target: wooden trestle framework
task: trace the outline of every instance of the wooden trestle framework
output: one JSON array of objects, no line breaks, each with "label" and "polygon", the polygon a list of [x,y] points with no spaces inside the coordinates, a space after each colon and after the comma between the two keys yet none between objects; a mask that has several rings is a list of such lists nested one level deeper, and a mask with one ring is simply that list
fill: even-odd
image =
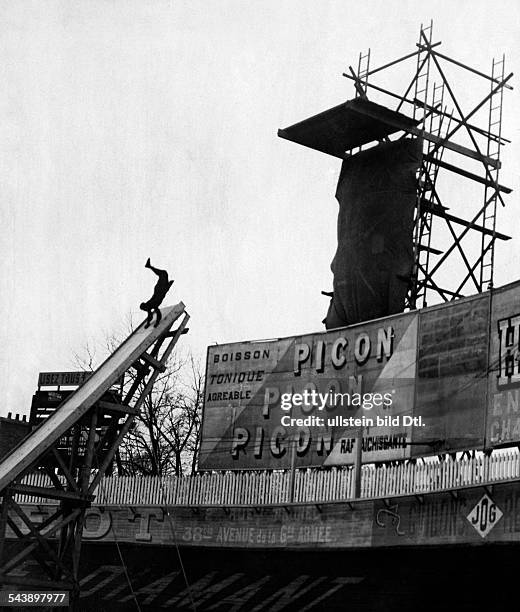
[{"label": "wooden trestle framework", "polygon": [[[23,467],[1,492],[2,506],[0,517],[0,584],[13,584],[32,589],[67,590],[71,595],[71,602],[76,601],[79,594],[79,571],[82,536],[85,512],[94,500],[94,493],[113,461],[117,448],[131,427],[145,400],[152,390],[158,374],[165,370],[167,360],[181,334],[186,333],[189,316],[181,303],[159,330],[161,334],[153,333],[147,341],[147,331],[143,333],[144,343],[131,358],[112,371],[107,360],[97,372],[108,365],[109,378],[94,391],[98,397],[126,374],[130,381],[122,394],[120,403],[111,403],[97,399],[77,410],[77,416],[72,415],[73,424],[53,438],[38,455],[36,459],[24,463]],[[37,522],[14,500],[17,494],[59,501],[59,508],[43,522]],[[27,578],[18,571],[22,563],[32,556],[41,568],[42,578]],[[45,472],[50,479],[49,486],[32,486],[22,483],[23,478],[36,469]],[[8,526],[18,538],[14,547],[6,547],[6,530]],[[64,437],[72,442],[68,449],[64,449]],[[181,323],[171,332],[171,327],[180,318]],[[20,521],[27,528],[25,533],[19,529]],[[20,447],[11,454],[21,453]],[[60,413],[60,408],[49,419]],[[26,440],[37,433],[36,429]]]},{"label": "wooden trestle framework", "polygon": [[[448,301],[468,294],[479,293],[493,287],[495,244],[497,240],[510,240],[509,236],[499,233],[496,228],[497,204],[505,205],[503,195],[510,193],[512,189],[499,184],[500,156],[502,146],[510,142],[502,134],[502,106],[504,89],[513,89],[509,83],[513,75],[505,73],[505,56],[492,61],[491,74],[486,74],[438,52],[439,43],[432,40],[433,22],[426,27],[421,26],[417,48],[414,52],[377,68],[370,69],[370,51],[359,56],[357,71],[351,66],[344,76],[354,82],[357,97],[366,98],[371,91],[397,101],[396,111],[411,110],[416,124],[414,128],[394,120],[392,127],[402,129],[405,136],[409,134],[423,138],[425,142],[423,160],[419,175],[414,233],[414,268],[406,305],[412,308],[427,306],[430,301]],[[481,193],[481,203],[469,201],[469,219],[448,212],[448,203],[456,208],[462,202],[442,201],[439,188],[439,176],[444,173],[453,173],[478,185]],[[488,88],[471,110],[465,112],[447,75],[447,65],[462,70],[473,79],[487,84]],[[379,76],[388,69],[416,57],[415,71],[403,95],[393,92],[373,82],[375,75]],[[475,172],[442,159],[446,150],[478,163],[480,170]],[[464,135],[465,145],[455,142],[454,136]],[[470,240],[478,241],[478,248],[466,248]],[[440,241],[437,236],[444,224],[444,238]]]}]

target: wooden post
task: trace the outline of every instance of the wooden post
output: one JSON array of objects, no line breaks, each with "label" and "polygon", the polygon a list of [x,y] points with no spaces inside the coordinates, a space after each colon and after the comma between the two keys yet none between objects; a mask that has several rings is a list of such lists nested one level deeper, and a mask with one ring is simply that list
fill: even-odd
[{"label": "wooden post", "polygon": [[7,535],[7,529],[8,513],[11,496],[11,493],[9,489],[6,489],[2,498],[2,502],[0,520],[0,569],[3,565],[3,554],[5,542]]},{"label": "wooden post", "polygon": [[356,441],[356,447],[354,469],[354,498],[357,499],[361,497],[361,488],[362,466],[362,449],[363,433],[363,429],[364,428],[360,427],[357,432]]},{"label": "wooden post", "polygon": [[290,439],[291,447],[291,456],[290,479],[289,490],[290,492],[290,502],[294,502],[295,486],[295,465],[296,457],[297,437],[296,433],[293,440]]}]

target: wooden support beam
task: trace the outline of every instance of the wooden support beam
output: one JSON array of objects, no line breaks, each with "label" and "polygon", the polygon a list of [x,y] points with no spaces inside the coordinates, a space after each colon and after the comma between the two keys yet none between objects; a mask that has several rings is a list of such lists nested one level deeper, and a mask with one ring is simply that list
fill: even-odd
[{"label": "wooden support beam", "polygon": [[[178,330],[174,330],[170,332],[166,333],[165,336],[167,339],[176,335]],[[183,329],[182,330],[179,335],[187,334],[189,332],[189,328],[187,327]]]},{"label": "wooden support beam", "polygon": [[437,51],[431,53],[432,54],[465,69],[491,81],[508,89],[513,90],[513,87],[505,81],[501,81],[477,70],[447,56]]},{"label": "wooden support beam", "polygon": [[98,470],[98,472],[89,486],[89,493],[92,494],[96,489],[101,479],[109,466],[118,447],[129,430],[134,420],[134,415],[128,415],[128,417],[122,426],[114,441],[112,443],[110,448],[106,453],[101,465]]},{"label": "wooden support beam", "polygon": [[91,411],[91,419],[88,436],[87,447],[79,480],[79,486],[80,490],[83,495],[87,493],[94,455],[96,438],[96,432],[98,420],[98,409],[94,407]]},{"label": "wooden support beam", "polygon": [[356,74],[352,66],[349,66],[349,69],[353,78],[355,88],[358,94],[361,98],[366,100],[367,96],[360,82],[359,78]]},{"label": "wooden support beam", "polygon": [[[47,564],[39,552],[38,553],[39,544],[33,540],[32,543],[26,546],[16,555],[10,558],[10,560],[0,568],[0,583],[5,582],[5,578],[8,577],[8,572],[12,571],[22,563],[31,554],[51,580],[53,577],[53,573],[51,568]],[[10,518],[10,527],[16,535],[21,534]],[[21,538],[23,536],[17,536]]]},{"label": "wooden support beam", "polygon": [[440,286],[436,284],[432,277],[431,273],[423,267],[420,262],[417,262],[418,271],[421,271],[424,275],[424,279],[417,281],[416,291],[418,295],[422,288],[427,288],[427,281],[432,285],[429,288],[433,289],[438,292],[445,301],[448,301],[447,294],[445,295],[443,290]]},{"label": "wooden support beam", "polygon": [[355,111],[365,116],[368,116],[376,120],[382,121],[395,128],[422,138],[428,141],[432,142],[440,147],[444,147],[465,156],[482,162],[496,169],[501,167],[499,161],[479,153],[473,150],[430,133],[405,123],[398,118],[382,117],[380,113],[374,109],[362,108],[356,108]]},{"label": "wooden support beam", "polygon": [[144,380],[148,374],[149,368],[140,363],[138,359],[131,367],[135,367],[136,371],[136,376],[132,383],[130,388],[127,392],[123,402],[125,405],[129,405],[136,392],[138,391],[140,385]]},{"label": "wooden support beam", "polygon": [[51,481],[56,489],[61,491],[65,489],[62,483],[55,472],[53,468],[47,465],[44,469],[46,473],[49,477]]},{"label": "wooden support beam", "polygon": [[2,505],[0,511],[0,567],[2,563],[3,554],[6,537],[7,524],[8,518],[8,510],[11,497],[11,493],[10,489],[5,489],[2,499]]},{"label": "wooden support beam", "polygon": [[416,84],[420,74],[422,70],[429,58],[430,53],[426,53],[424,57],[420,63],[418,62],[417,68],[415,74],[411,80],[402,98],[403,98],[395,110],[399,112],[406,98],[409,94],[414,84]]},{"label": "wooden support beam", "polygon": [[488,244],[482,251],[477,259],[473,264],[470,270],[468,270],[468,273],[462,281],[458,287],[456,291],[461,291],[470,277],[474,270],[479,266],[488,250],[491,248],[494,243],[494,240],[490,240]]},{"label": "wooden support beam", "polygon": [[[462,123],[466,128],[467,133],[473,145],[474,149],[480,157],[484,157],[472,131],[468,126],[468,122],[472,115],[484,104],[486,100],[491,99],[495,92],[502,88],[503,84],[513,76],[512,73],[499,85],[492,89],[490,93],[467,115],[464,114],[450,85],[442,69],[436,56],[433,52],[431,56],[447,90],[460,117]],[[493,187],[498,188],[495,180],[490,170],[490,164],[485,162],[482,158],[487,180],[491,181]],[[462,125],[458,125],[443,138],[446,142]],[[506,205],[499,191],[496,194],[504,207]],[[433,154],[443,145],[439,144],[430,152]],[[499,169],[500,165],[494,167]],[[420,33],[422,34],[424,38],[424,33]]]},{"label": "wooden support beam", "polygon": [[440,167],[450,171],[484,185],[498,190],[507,194],[511,193],[513,189],[498,184],[496,185],[491,181],[483,177],[482,177],[441,160],[431,155],[427,154],[423,156],[424,160],[432,163]]},{"label": "wooden support beam", "polygon": [[[394,93],[386,89],[372,83],[367,82],[368,87],[375,90],[385,94],[396,99],[400,100],[401,103],[406,102],[413,105],[413,102],[405,97]],[[341,75],[353,81],[357,79],[349,74],[345,73]]]},{"label": "wooden support beam", "polygon": [[[74,536],[74,540],[72,550],[73,575],[76,579],[73,589],[73,597],[79,597],[79,584],[80,560],[83,528],[85,517],[85,508],[81,508],[80,515],[78,521],[72,525],[70,530],[71,536]],[[87,477],[87,485],[88,483],[88,475]]]},{"label": "wooden support beam", "polygon": [[139,412],[132,407],[122,404],[118,404],[101,400],[98,402],[98,406],[102,409],[110,412],[114,412],[135,415]]},{"label": "wooden support beam", "polygon": [[[40,545],[37,539],[35,540],[32,533],[23,534],[11,518],[9,518],[10,527],[18,538],[18,542],[23,542],[28,540],[33,542],[25,546],[22,550],[0,569],[0,582],[6,582],[7,572],[11,571],[21,563],[25,558],[31,554],[48,574],[53,582],[47,584],[48,587],[55,586],[54,574],[47,565],[44,559],[38,551]],[[81,510],[76,510],[62,520],[61,528],[77,518]],[[39,532],[54,520],[58,514],[62,513],[61,509],[42,524],[36,526],[35,529]],[[13,580],[20,582],[20,577],[13,577]],[[60,524],[52,530],[53,532],[60,528]]]},{"label": "wooden support beam", "polygon": [[[458,249],[461,257],[463,260],[469,275],[469,276],[473,281],[477,292],[480,292],[482,289],[481,285],[475,276],[474,271],[463,248],[461,246],[460,242],[461,242],[454,229],[452,223],[453,222],[446,218],[446,224]],[[462,289],[463,285],[456,290],[459,291]]]},{"label": "wooden support beam", "polygon": [[165,372],[166,366],[155,358],[145,352],[140,357],[140,358],[152,367],[157,370],[161,372]]},{"label": "wooden support beam", "polygon": [[[365,84],[368,88],[373,89],[400,101],[401,103],[405,102],[412,106],[421,106],[430,113],[434,113],[449,118],[462,126],[462,121],[451,114],[434,107],[421,101],[416,98],[412,100],[373,83],[367,81]],[[499,141],[503,144],[512,142],[506,138],[487,131],[473,124],[467,123],[468,127],[482,135],[493,139]],[[356,78],[346,73],[341,75],[355,82]]]},{"label": "wooden support beam", "polygon": [[[510,240],[511,236],[500,233],[484,227],[473,222],[468,221],[448,213],[441,207],[433,205],[426,201],[421,202],[421,210],[434,214],[434,215],[474,230],[486,235],[493,236],[498,239],[505,240]],[[442,253],[440,252],[436,254]]]},{"label": "wooden support beam", "polygon": [[[17,543],[22,544],[33,541],[26,546],[14,557],[0,569],[0,574],[12,571],[23,562],[28,555],[32,554],[51,579],[54,579],[54,574],[38,551],[39,544],[34,539],[30,532],[24,535],[19,529],[10,516],[9,523],[12,530],[18,538]],[[55,521],[62,513],[61,508],[51,516],[47,518],[43,523],[39,523],[36,528],[40,533]],[[50,531],[54,532],[57,527]]]},{"label": "wooden support beam", "polygon": [[[464,297],[462,294],[453,292],[453,291],[447,289],[441,288],[433,284],[426,282],[420,283],[423,288],[434,290],[438,292],[444,293],[453,297]],[[443,295],[443,299],[445,299],[444,297]]]},{"label": "wooden support beam", "polygon": [[[457,117],[454,116],[450,113],[448,113],[421,101],[416,98],[413,101],[405,100],[411,104],[419,105],[432,113],[445,117],[462,125],[463,122]],[[472,130],[487,138],[490,138],[496,141],[500,141],[501,144],[510,144],[512,141],[508,139],[476,126],[467,122],[466,125]]]},{"label": "wooden support beam", "polygon": [[[36,525],[37,530],[42,533],[55,521],[61,516],[63,515],[63,510],[60,506],[60,508],[44,521]],[[21,541],[27,540],[31,538],[31,534],[29,532],[28,534],[20,536],[19,537]],[[55,526],[53,529],[49,530],[52,533],[59,527]]]},{"label": "wooden support beam", "polygon": [[[425,273],[430,281],[433,282],[432,277],[433,275],[446,260],[449,256],[455,249],[455,248],[460,247],[460,242],[465,235],[470,231],[471,227],[466,227],[457,238],[457,241],[450,246],[445,252],[440,259],[431,270]],[[483,207],[478,211],[470,222],[470,224],[475,224],[482,214],[483,215],[487,206],[486,202]],[[459,298],[460,296],[458,293],[454,295]]]},{"label": "wooden support beam", "polygon": [[[416,45],[420,48],[418,50],[410,53],[398,59],[379,67],[369,71],[367,76],[370,76],[376,73],[403,61],[411,58],[415,56],[425,50],[425,46],[418,44]],[[440,41],[429,45],[429,48],[433,48],[438,46],[442,43]]]},{"label": "wooden support beam", "polygon": [[70,568],[66,566],[39,531],[35,528],[18,504],[12,500],[11,502],[11,506],[25,524],[35,538],[51,560],[55,563],[57,567],[60,567],[64,574],[68,574],[74,581],[74,577]]},{"label": "wooden support beam", "polygon": [[52,449],[52,453],[58,465],[65,477],[68,483],[75,492],[79,490],[76,483],[74,479],[70,473],[58,450],[53,445]]},{"label": "wooden support beam", "polygon": [[419,244],[419,250],[428,252],[435,255],[441,255],[443,251],[442,251],[426,245],[423,245]]},{"label": "wooden support beam", "polygon": [[[430,204],[439,207],[442,212],[441,214],[444,218],[447,226],[453,238],[453,246],[456,246],[459,251],[468,272],[468,279],[471,278],[475,285],[477,292],[482,291],[482,287],[474,274],[474,266],[472,267],[464,250],[461,245],[462,236],[458,237],[453,227],[453,222],[450,217],[457,218],[447,214],[445,209],[442,205],[442,203],[434,186],[432,188],[432,194],[435,199],[434,203],[431,199]],[[464,281],[456,290],[457,293],[461,291],[466,281]],[[476,219],[472,219],[472,223],[475,223]],[[468,231],[467,225],[464,232]]]}]

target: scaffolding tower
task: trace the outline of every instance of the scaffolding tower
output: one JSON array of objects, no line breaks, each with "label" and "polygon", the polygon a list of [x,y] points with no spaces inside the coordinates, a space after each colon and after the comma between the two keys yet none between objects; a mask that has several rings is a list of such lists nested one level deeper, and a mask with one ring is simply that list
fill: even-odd
[{"label": "scaffolding tower", "polygon": [[423,139],[423,152],[417,183],[413,233],[413,267],[409,281],[405,309],[412,309],[485,291],[493,286],[495,244],[497,240],[509,240],[511,237],[497,231],[496,219],[498,204],[505,205],[503,197],[512,191],[499,183],[501,147],[510,142],[502,134],[502,107],[504,89],[513,89],[509,83],[513,75],[505,73],[505,56],[492,60],[490,75],[439,52],[440,42],[433,41],[433,22],[426,26],[421,25],[416,49],[404,56],[375,68],[371,68],[371,52],[359,53],[357,71],[351,66],[343,75],[354,83],[355,98],[279,131],[278,136],[342,159],[381,142],[413,137]]},{"label": "scaffolding tower", "polygon": [[[382,66],[370,70],[370,51],[360,54],[357,73],[352,68],[342,75],[354,82],[357,97],[368,97],[368,92],[378,92],[387,100],[397,101],[396,112],[410,109],[416,126],[403,126],[402,138],[410,134],[424,139],[423,158],[418,178],[417,199],[414,221],[414,265],[406,306],[411,309],[426,306],[430,303],[463,297],[467,293],[478,293],[493,288],[493,280],[496,240],[510,240],[511,237],[497,231],[496,221],[498,204],[505,205],[503,195],[512,191],[499,183],[501,147],[511,141],[502,136],[503,97],[504,89],[513,89],[509,82],[513,74],[505,73],[505,55],[492,61],[489,75],[439,52],[440,42],[433,42],[433,21],[426,26],[421,25],[416,50]],[[441,196],[440,181],[446,174],[454,174],[468,180],[480,190],[480,201],[474,194],[465,207],[465,214],[453,214],[449,208],[457,210],[461,203]],[[460,97],[456,95],[453,80],[447,76],[447,65],[454,66],[487,86],[470,110],[464,110]],[[403,94],[374,83],[375,75],[381,76],[391,68],[414,57],[416,61],[412,77]],[[447,151],[456,158],[452,163],[443,159]],[[462,160],[478,165],[477,171],[468,168]],[[464,145],[453,138],[462,133],[465,140]]]}]

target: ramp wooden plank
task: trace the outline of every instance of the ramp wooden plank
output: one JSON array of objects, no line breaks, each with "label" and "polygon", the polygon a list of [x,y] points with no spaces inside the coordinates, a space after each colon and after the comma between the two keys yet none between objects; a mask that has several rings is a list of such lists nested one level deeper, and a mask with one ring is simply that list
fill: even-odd
[{"label": "ramp wooden plank", "polygon": [[158,327],[151,326],[145,329],[143,323],[122,343],[78,390],[68,398],[64,404],[6,456],[0,464],[0,492],[40,456],[62,435],[84,415],[88,410],[118,379],[160,336],[166,332],[185,310],[184,304],[180,302],[176,305],[161,309],[162,319]]}]

